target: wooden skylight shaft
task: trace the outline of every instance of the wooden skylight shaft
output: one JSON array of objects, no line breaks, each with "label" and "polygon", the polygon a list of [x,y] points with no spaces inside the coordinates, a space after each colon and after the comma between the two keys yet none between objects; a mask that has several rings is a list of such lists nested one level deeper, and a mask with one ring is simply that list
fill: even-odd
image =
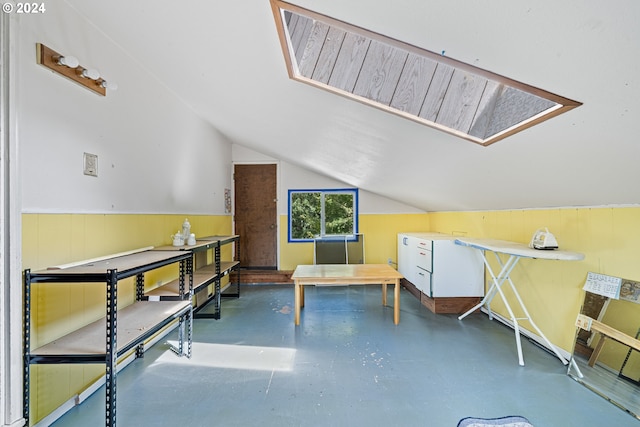
[{"label": "wooden skylight shaft", "polygon": [[447,57],[279,0],[270,0],[290,78],[324,89],[477,143],[486,146],[576,107],[581,103]]}]

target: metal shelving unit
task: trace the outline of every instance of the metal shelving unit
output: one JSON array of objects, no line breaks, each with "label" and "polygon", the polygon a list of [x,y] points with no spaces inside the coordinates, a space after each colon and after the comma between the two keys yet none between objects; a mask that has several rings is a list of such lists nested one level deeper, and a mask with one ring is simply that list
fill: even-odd
[{"label": "metal shelving unit", "polygon": [[[24,359],[24,416],[28,424],[30,399],[30,366],[34,364],[105,363],[105,426],[110,427],[116,426],[116,366],[119,358],[135,349],[137,357],[142,357],[144,352],[144,342],[177,319],[179,323],[179,334],[178,347],[173,349],[178,355],[191,357],[193,311],[192,306],[193,286],[192,277],[193,261],[192,252],[143,250],[144,251],[90,261],[62,268],[52,268],[33,272],[29,269],[24,271],[24,308],[23,315],[24,337],[23,341]],[[58,283],[93,283],[106,285],[106,308],[105,317],[35,349],[31,349],[31,300],[32,288],[35,284],[52,285]],[[183,297],[174,301],[139,301],[144,292],[144,272],[179,262],[179,288]],[[118,281],[135,276],[137,301],[118,311]],[[185,282],[185,277],[189,277],[188,289]],[[185,323],[187,327],[185,350]],[[119,335],[125,338],[119,340]]]},{"label": "metal shelving unit", "polygon": [[[193,288],[193,293],[195,297],[194,318],[212,318],[219,319],[221,315],[221,297],[240,298],[240,273],[239,264],[240,254],[239,235],[225,235],[223,236],[211,236],[198,238],[195,245],[177,246],[164,246],[153,249],[159,251],[184,251],[192,252],[194,257]],[[142,295],[140,299],[157,300],[161,301],[181,299],[185,296],[180,292],[178,281],[174,280],[149,291]],[[234,255],[232,260],[221,260],[221,248],[229,244],[234,244]],[[229,284],[225,289],[221,289],[221,281],[223,277],[229,275]],[[207,254],[209,250],[213,251],[211,264],[207,260]],[[203,310],[211,303],[213,303],[213,312]],[[209,285],[213,285],[210,293]],[[229,291],[231,287],[236,289]]]}]

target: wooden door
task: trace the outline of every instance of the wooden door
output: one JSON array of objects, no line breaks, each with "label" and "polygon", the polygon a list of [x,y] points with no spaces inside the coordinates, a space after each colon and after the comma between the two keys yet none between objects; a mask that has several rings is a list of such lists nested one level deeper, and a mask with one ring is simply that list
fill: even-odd
[{"label": "wooden door", "polygon": [[276,164],[261,164],[259,165],[235,165],[234,170],[235,194],[235,233],[240,236],[240,264],[242,268],[257,269],[277,269],[277,209]]}]

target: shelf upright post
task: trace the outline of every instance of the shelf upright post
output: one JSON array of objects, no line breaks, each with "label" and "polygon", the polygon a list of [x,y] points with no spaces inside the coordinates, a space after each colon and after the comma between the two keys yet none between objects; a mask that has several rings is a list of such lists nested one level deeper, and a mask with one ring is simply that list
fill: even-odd
[{"label": "shelf upright post", "polygon": [[31,333],[30,329],[31,323],[31,317],[30,313],[31,307],[30,301],[31,293],[31,274],[30,269],[26,269],[24,273],[24,291],[23,314],[23,397],[23,414],[26,424],[29,425],[30,387],[30,337]]},{"label": "shelf upright post", "polygon": [[187,358],[191,358],[192,354],[192,342],[193,320],[193,299],[194,295],[193,288],[194,258],[193,251],[190,256],[187,260],[187,272],[189,279],[189,288],[188,299],[190,303],[190,308],[188,314],[187,339]]},{"label": "shelf upright post", "polygon": [[[144,273],[137,273],[136,276],[136,301],[141,301],[144,297]],[[136,358],[140,359],[144,357],[144,342],[142,342],[136,346]]]},{"label": "shelf upright post", "polygon": [[[240,272],[240,266],[239,263],[236,269],[237,287],[237,296],[239,299],[240,295],[240,281],[241,277]],[[235,240],[235,244],[236,256],[235,261],[240,262],[240,241],[239,237]]]},{"label": "shelf upright post", "polygon": [[144,296],[144,273],[140,273],[136,275],[136,301],[142,301]]},{"label": "shelf upright post", "polygon": [[[631,382],[637,385],[640,385],[640,379],[638,380],[633,379],[623,374],[623,371],[630,358],[631,355],[635,348],[631,347],[630,347],[624,360],[620,368],[618,375],[618,377],[622,378]],[[639,338],[640,334],[640,328],[639,328],[635,336],[636,340]]]},{"label": "shelf upright post", "polygon": [[[193,254],[191,254],[191,257],[186,260],[180,261],[179,266],[179,295],[181,299],[185,300],[185,275],[189,275],[190,279],[190,283],[192,283],[192,276],[193,270],[192,265]],[[184,355],[184,329],[185,327],[184,316],[180,316],[179,320],[178,333],[178,345],[177,354],[180,356]],[[188,329],[190,329],[192,325],[187,325]],[[190,331],[188,331],[188,335],[191,336]],[[192,289],[192,286],[189,287]],[[190,352],[189,355],[190,358]]]},{"label": "shelf upright post", "polygon": [[106,302],[106,351],[105,360],[106,364],[105,375],[105,419],[106,427],[116,427],[116,381],[117,371],[116,372],[117,353],[117,270],[111,269],[106,272],[108,276],[106,283],[107,288],[106,293],[107,297]]},{"label": "shelf upright post", "polygon": [[[142,301],[144,296],[144,273],[138,273],[136,276],[136,301]],[[144,342],[138,345],[136,349],[136,358],[144,358]]]},{"label": "shelf upright post", "polygon": [[214,252],[214,257],[215,271],[216,275],[214,289],[215,306],[214,319],[220,319],[221,315],[221,296],[220,292],[221,284],[221,268],[220,264],[221,262],[221,258],[220,241],[218,241],[215,247]]}]

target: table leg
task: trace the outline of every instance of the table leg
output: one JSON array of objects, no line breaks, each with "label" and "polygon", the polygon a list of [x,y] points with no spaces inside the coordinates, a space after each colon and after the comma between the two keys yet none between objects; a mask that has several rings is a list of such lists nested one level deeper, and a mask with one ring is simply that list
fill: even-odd
[{"label": "table leg", "polygon": [[388,284],[384,283],[382,285],[382,305],[385,306],[387,305],[387,285]]},{"label": "table leg", "polygon": [[301,284],[300,287],[300,306],[302,309],[305,305],[305,292],[304,285]]},{"label": "table leg", "polygon": [[395,283],[394,294],[394,324],[399,324],[400,318],[400,280],[396,279]]},{"label": "table leg", "polygon": [[295,280],[294,289],[294,322],[296,326],[300,324],[300,314],[301,294],[301,286],[298,281],[299,280]]}]

